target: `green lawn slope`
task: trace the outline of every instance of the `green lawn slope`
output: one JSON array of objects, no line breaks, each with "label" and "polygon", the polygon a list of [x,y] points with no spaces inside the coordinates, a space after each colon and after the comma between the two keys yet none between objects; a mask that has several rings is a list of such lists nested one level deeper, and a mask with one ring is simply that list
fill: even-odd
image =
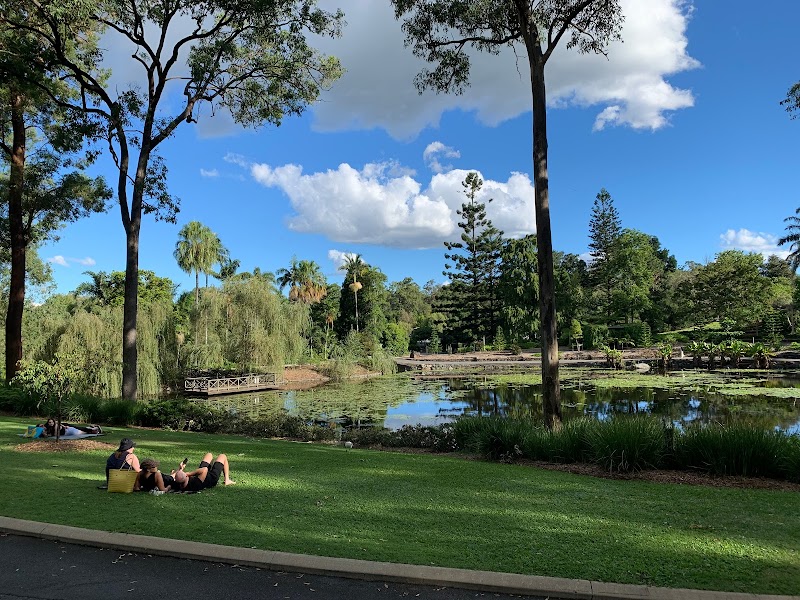
[{"label": "green lawn slope", "polygon": [[795,492],[717,488],[599,479],[520,466],[463,460],[456,457],[382,452],[318,445],[177,432],[116,429],[106,440],[115,445],[123,435],[135,438],[139,457],[153,456],[162,461],[164,471],[188,455],[194,464],[205,451],[228,453],[237,485],[190,495],[109,494],[98,489],[108,451],[31,453],[17,449],[26,420],[0,416],[0,463],[3,475],[0,515],[95,529],[298,553],[660,586],[793,595],[800,589],[800,495]]}]

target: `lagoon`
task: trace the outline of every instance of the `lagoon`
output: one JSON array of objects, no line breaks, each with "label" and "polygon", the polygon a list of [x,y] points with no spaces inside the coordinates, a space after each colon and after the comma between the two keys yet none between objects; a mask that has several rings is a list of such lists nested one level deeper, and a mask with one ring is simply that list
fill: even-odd
[{"label": "lagoon", "polygon": [[[329,384],[308,390],[276,391],[192,399],[196,402],[253,418],[283,412],[299,416],[309,422],[336,427],[384,427],[395,431],[405,425],[436,425],[449,422],[462,415],[492,415],[536,418],[541,415],[541,388],[536,375],[441,377],[422,377],[404,374],[376,378],[356,383]],[[569,371],[563,377],[562,406],[565,420],[583,415],[605,420],[615,414],[645,413],[660,417],[679,426],[695,422],[748,422],[800,434],[800,379],[781,379],[766,375],[695,372],[680,372],[664,376],[607,372]]]}]

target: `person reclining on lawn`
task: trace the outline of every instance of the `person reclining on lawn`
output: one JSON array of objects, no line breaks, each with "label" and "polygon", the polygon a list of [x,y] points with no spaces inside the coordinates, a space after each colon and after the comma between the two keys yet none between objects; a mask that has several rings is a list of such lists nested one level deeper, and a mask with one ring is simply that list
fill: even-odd
[{"label": "person reclining on lawn", "polygon": [[222,475],[224,485],[231,485],[236,483],[230,477],[229,463],[226,454],[219,454],[211,465],[212,453],[206,453],[196,470],[189,472],[185,472],[185,464],[181,463],[180,468],[171,472],[175,482],[172,487],[173,491],[194,492],[215,487]]},{"label": "person reclining on lawn", "polygon": [[168,474],[162,474],[159,469],[160,464],[157,460],[150,458],[145,458],[140,463],[141,470],[134,486],[134,491],[159,492],[165,493],[169,491],[174,484],[174,478]]},{"label": "person reclining on lawn", "polygon": [[[79,426],[61,422],[58,427],[59,431],[59,436],[79,436],[83,434],[91,434],[98,435],[102,433],[101,427],[95,425]],[[43,437],[56,437],[56,420],[51,417],[43,424],[37,424],[37,427],[43,427]]]}]

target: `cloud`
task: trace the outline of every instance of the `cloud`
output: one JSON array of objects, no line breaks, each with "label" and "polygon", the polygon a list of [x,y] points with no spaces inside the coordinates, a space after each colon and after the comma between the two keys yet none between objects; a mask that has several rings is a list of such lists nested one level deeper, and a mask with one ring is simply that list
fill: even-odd
[{"label": "cloud", "polygon": [[332,262],[336,271],[338,271],[342,269],[347,259],[355,257],[356,253],[348,252],[344,252],[334,249],[328,250],[328,257]]},{"label": "cloud", "polygon": [[47,259],[47,262],[53,264],[65,267],[70,267],[67,261],[62,255],[57,255]]},{"label": "cloud", "polygon": [[219,177],[219,171],[216,169],[207,170],[202,168],[201,167],[200,172],[201,177],[208,178],[214,178]]},{"label": "cloud", "polygon": [[85,266],[92,266],[96,264],[96,262],[92,257],[78,258],[65,257],[61,255],[57,255],[47,259],[46,262],[64,267],[70,267],[70,263]]},{"label": "cloud", "polygon": [[[298,232],[320,234],[335,242],[362,243],[401,248],[423,248],[440,247],[443,241],[456,238],[459,233],[456,212],[465,200],[462,183],[470,171],[458,169],[436,174],[426,183],[416,180],[408,170],[392,161],[379,163],[369,163],[359,170],[346,163],[323,172],[304,174],[302,166],[290,164],[276,167],[265,164],[253,164],[250,170],[252,177],[263,186],[280,188],[288,196],[294,213],[287,218],[288,229]],[[494,224],[512,238],[535,232],[534,198],[533,186],[528,175],[513,172],[506,181],[485,180],[477,200],[487,203],[487,214]]]},{"label": "cloud", "polygon": [[249,168],[251,163],[242,155],[233,152],[229,152],[222,158],[225,162],[239,166],[243,168]]},{"label": "cloud", "polygon": [[450,158],[460,158],[460,152],[438,141],[434,141],[427,146],[424,151],[423,156],[426,163],[431,170],[436,173],[440,173],[444,171],[452,170],[452,165],[442,165],[439,160],[439,157]]},{"label": "cloud", "polygon": [[771,255],[775,255],[784,260],[789,254],[789,250],[780,249],[777,243],[779,238],[773,234],[751,232],[750,230],[742,228],[737,231],[730,229],[720,235],[720,239],[723,250],[735,249],[750,252],[761,253],[765,259]]},{"label": "cloud", "polygon": [[[336,40],[319,40],[316,47],[341,59],[346,73],[314,108],[316,128],[325,131],[383,128],[397,139],[412,139],[425,128],[438,126],[442,113],[452,110],[474,112],[481,123],[492,126],[530,111],[530,85],[525,76],[527,59],[523,47],[502,49],[499,56],[476,53],[472,55],[470,87],[463,95],[424,93],[419,96],[413,84],[414,76],[426,65],[406,48],[400,22],[394,19],[390,3],[371,0],[350,0],[346,16],[347,26],[342,37]],[[698,67],[699,63],[688,54],[686,32],[693,6],[685,0],[621,0],[625,20],[622,35],[624,41],[610,45],[608,56],[582,55],[561,43],[546,66],[549,103],[554,107],[578,106],[599,108],[594,129],[624,125],[639,129],[658,129],[667,125],[670,112],[693,106],[692,92],[675,87],[666,80],[669,76]],[[321,0],[320,5],[331,10],[340,4],[338,0]]]}]

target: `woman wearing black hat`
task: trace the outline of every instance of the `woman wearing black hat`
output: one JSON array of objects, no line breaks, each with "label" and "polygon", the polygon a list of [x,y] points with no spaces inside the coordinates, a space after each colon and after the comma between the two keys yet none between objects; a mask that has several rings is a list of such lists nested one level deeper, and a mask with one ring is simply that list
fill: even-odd
[{"label": "woman wearing black hat", "polygon": [[131,438],[123,438],[120,443],[119,448],[108,457],[106,465],[106,484],[108,481],[108,474],[111,469],[133,470],[139,472],[141,471],[139,459],[134,453],[135,443]]}]

